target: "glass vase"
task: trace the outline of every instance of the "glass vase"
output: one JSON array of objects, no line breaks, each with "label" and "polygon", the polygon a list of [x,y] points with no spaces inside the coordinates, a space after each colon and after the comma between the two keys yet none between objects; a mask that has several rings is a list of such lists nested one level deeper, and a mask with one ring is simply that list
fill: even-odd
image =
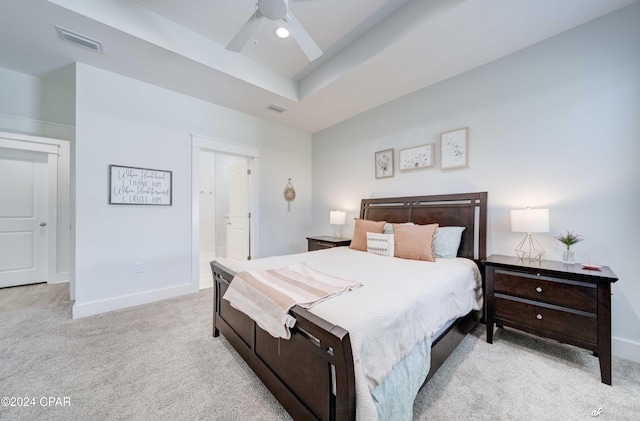
[{"label": "glass vase", "polygon": [[574,264],[575,262],[575,252],[567,248],[564,252],[563,250],[562,259],[562,263],[569,264]]}]

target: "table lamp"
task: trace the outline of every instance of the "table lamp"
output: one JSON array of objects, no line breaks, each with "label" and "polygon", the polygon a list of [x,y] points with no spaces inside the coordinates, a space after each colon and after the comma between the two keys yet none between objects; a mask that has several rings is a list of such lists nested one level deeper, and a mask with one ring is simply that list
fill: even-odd
[{"label": "table lamp", "polygon": [[532,233],[549,232],[549,213],[548,209],[532,209],[528,208],[523,210],[511,210],[511,232],[523,232],[527,234],[515,249],[517,255],[522,259],[535,260],[540,260],[545,252],[543,248],[533,236]]},{"label": "table lamp", "polygon": [[346,216],[345,212],[340,211],[336,210],[337,211],[330,211],[330,224],[337,226],[334,233],[334,238],[342,238],[343,236],[341,226],[345,224],[345,220]]}]

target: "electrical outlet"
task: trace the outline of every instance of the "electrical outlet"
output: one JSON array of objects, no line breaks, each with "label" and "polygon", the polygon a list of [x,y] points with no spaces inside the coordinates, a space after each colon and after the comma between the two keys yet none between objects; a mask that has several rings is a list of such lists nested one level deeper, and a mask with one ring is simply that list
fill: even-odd
[{"label": "electrical outlet", "polygon": [[138,263],[134,263],[134,273],[142,273],[143,271],[143,264],[140,262],[136,262]]}]

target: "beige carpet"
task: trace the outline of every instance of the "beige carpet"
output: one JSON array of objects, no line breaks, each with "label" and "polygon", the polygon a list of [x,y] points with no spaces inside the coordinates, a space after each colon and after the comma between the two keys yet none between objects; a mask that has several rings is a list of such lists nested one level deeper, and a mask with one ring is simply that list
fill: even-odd
[{"label": "beige carpet", "polygon": [[[33,406],[11,407],[0,406],[0,420],[284,420],[290,418],[224,339],[211,337],[212,288],[190,296],[78,320],[70,320],[71,308],[66,285],[41,285],[0,290],[0,397],[29,398]],[[600,384],[598,360],[585,351],[507,330],[498,330],[493,345],[486,344],[482,327],[466,339],[418,396],[414,408],[415,420],[460,420],[464,419],[519,420],[584,420],[600,409],[600,420],[640,420],[640,364],[613,358],[613,387]]]}]

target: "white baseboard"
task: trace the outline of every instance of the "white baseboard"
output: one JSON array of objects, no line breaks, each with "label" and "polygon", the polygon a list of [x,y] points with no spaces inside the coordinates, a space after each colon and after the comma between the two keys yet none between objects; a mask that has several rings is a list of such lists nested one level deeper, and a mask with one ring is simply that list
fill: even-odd
[{"label": "white baseboard", "polygon": [[636,343],[628,340],[612,337],[612,353],[614,356],[630,360],[636,362],[640,363],[640,343]]},{"label": "white baseboard", "polygon": [[92,302],[80,303],[76,302],[73,306],[72,313],[72,318],[75,319],[104,313],[158,301],[198,292],[198,287],[191,284],[184,284],[173,287],[149,291],[141,293],[111,298]]}]

